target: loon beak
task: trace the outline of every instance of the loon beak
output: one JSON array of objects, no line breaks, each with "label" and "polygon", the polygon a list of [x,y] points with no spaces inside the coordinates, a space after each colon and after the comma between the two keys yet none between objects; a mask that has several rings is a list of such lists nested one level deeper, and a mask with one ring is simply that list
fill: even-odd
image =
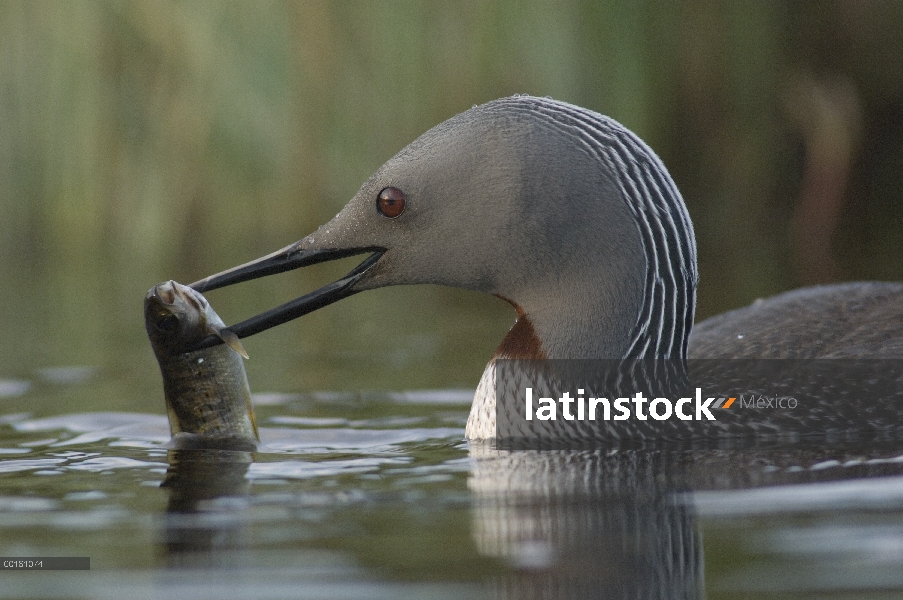
[{"label": "loon beak", "polygon": [[[377,247],[367,247],[336,249],[302,249],[300,241],[281,250],[253,261],[224,271],[193,283],[188,286],[201,293],[242,282],[307,266],[366,253],[371,253],[366,259],[342,278],[292,301],[243,321],[228,328],[240,338],[248,337],[309,313],[359,292],[353,287],[381,257],[386,249]],[[216,336],[209,336],[192,349],[197,350],[214,346],[222,341]]]}]

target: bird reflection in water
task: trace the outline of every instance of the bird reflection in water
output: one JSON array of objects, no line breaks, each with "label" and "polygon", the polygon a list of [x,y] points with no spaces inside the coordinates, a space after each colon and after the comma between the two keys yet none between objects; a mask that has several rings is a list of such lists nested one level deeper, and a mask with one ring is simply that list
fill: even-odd
[{"label": "bird reflection in water", "polygon": [[681,456],[647,452],[552,450],[501,451],[486,443],[472,444],[473,469],[468,485],[474,495],[473,533],[479,553],[505,561],[514,568],[493,582],[498,598],[696,598],[701,589],[703,565],[699,535],[695,525],[691,507],[674,501],[673,490],[662,478],[685,469],[681,465],[664,463],[689,459]]},{"label": "bird reflection in water", "polygon": [[[695,492],[734,490],[903,474],[899,442],[889,442],[880,447],[872,441],[828,446],[816,442],[772,447],[719,447],[626,448],[586,450],[500,450],[490,443],[472,442],[470,452],[472,467],[468,485],[473,495],[473,537],[479,553],[510,565],[510,570],[492,580],[495,598],[584,598],[665,599],[705,597],[705,565],[701,527],[693,499]],[[806,468],[827,461],[856,465],[839,469]]]}]

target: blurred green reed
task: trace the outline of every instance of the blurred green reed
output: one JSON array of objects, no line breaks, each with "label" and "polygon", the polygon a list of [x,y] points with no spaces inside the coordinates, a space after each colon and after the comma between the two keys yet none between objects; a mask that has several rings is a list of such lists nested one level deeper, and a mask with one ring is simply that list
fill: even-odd
[{"label": "blurred green reed", "polygon": [[[620,2],[541,1],[399,2],[6,1],[0,2],[0,329],[9,353],[5,373],[55,362],[112,363],[123,350],[144,345],[139,303],[149,286],[168,277],[187,282],[285,246],[328,220],[379,165],[428,128],[477,103],[516,93],[552,96],[611,115],[636,131],[663,157],[689,204],[700,243],[700,318],[779,291],[821,279],[902,278],[903,152],[903,3],[721,3],[701,0]],[[305,326],[268,334],[260,348],[297,343],[306,352],[420,352],[411,340],[438,330],[441,348],[429,356],[458,365],[451,379],[412,374],[406,385],[474,385],[483,362],[513,317],[506,305],[466,293],[428,288],[365,294],[305,319]],[[794,249],[795,209],[815,148],[842,146],[836,139],[851,139],[848,162],[813,173],[849,172],[828,245],[839,265],[826,276],[809,277],[799,261],[809,246]],[[237,320],[324,283],[350,265],[345,264],[241,286],[212,299],[227,321]],[[290,369],[291,358],[267,349],[265,361]],[[851,96],[830,95],[836,80],[854,91]],[[823,103],[828,117],[813,121]]]}]

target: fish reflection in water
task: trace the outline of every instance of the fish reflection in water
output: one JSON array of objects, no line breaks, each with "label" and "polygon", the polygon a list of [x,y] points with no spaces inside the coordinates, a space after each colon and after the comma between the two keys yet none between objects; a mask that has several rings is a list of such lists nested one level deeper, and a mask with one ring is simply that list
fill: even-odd
[{"label": "fish reflection in water", "polygon": [[208,449],[178,449],[169,451],[170,466],[165,479],[161,486],[170,492],[163,534],[163,542],[169,565],[175,567],[215,566],[219,567],[236,566],[237,552],[248,545],[246,534],[246,520],[242,515],[247,504],[240,501],[250,493],[250,483],[246,475],[253,460],[252,453],[240,450]]},{"label": "fish reflection in water", "polygon": [[[862,460],[863,453],[851,446],[849,450],[802,445],[768,448],[619,449],[575,450],[499,450],[488,443],[471,444],[472,471],[468,484],[473,494],[473,537],[480,554],[507,562],[511,570],[493,579],[495,598],[601,598],[664,599],[705,597],[703,546],[693,494],[742,494],[742,490],[795,483],[816,483],[854,477],[872,477],[903,473],[899,447],[889,446],[885,452],[889,459]],[[829,463],[855,465],[842,469],[799,468]],[[865,449],[865,456],[876,457],[876,448]]]}]

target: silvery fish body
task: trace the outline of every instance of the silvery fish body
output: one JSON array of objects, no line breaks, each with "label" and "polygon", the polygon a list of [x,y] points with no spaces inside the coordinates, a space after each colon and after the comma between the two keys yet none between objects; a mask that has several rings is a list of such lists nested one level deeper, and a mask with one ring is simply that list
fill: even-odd
[{"label": "silvery fish body", "polygon": [[[214,441],[254,446],[259,437],[254,416],[249,386],[243,362],[247,356],[237,336],[228,329],[203,296],[193,289],[173,281],[154,285],[145,298],[145,321],[146,329],[162,373],[166,405],[173,437],[202,444]],[[211,334],[219,336],[225,343],[192,352],[193,345]]]}]

